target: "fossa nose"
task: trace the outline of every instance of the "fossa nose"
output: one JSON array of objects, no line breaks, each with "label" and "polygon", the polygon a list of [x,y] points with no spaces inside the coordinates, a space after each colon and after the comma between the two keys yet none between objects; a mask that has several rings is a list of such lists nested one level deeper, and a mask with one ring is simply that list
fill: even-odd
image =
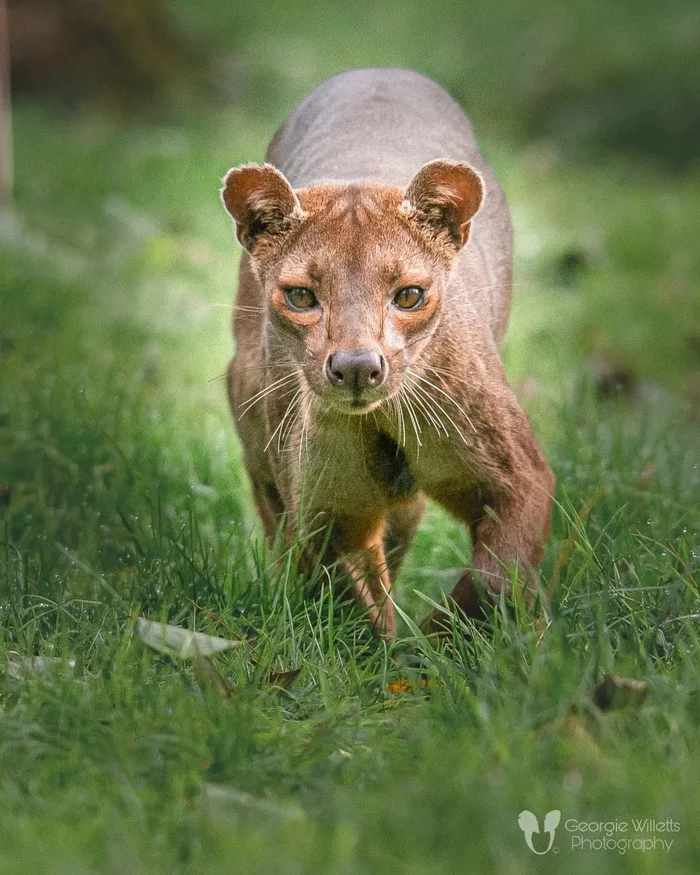
[{"label": "fossa nose", "polygon": [[360,394],[368,388],[377,388],[383,384],[387,375],[387,366],[384,358],[378,351],[367,349],[341,349],[328,357],[326,364],[326,375],[333,386],[346,389],[356,395]]}]

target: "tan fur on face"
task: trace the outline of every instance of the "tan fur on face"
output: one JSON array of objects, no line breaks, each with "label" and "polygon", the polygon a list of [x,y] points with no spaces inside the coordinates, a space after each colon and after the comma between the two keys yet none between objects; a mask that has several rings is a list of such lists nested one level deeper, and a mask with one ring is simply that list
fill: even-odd
[{"label": "tan fur on face", "polygon": [[[467,571],[451,595],[466,613],[480,606],[475,584],[494,594],[507,584],[501,562],[517,562],[528,575],[540,559],[540,544],[548,531],[553,481],[524,416],[504,378],[497,352],[510,298],[510,232],[503,194],[475,148],[467,120],[438,86],[406,71],[358,71],[329,81],[310,97],[277,133],[268,157],[276,165],[247,165],[228,173],[221,196],[245,248],[234,327],[237,350],[230,369],[229,397],[261,515],[270,538],[284,519],[288,539],[294,539],[299,521],[307,533],[323,525],[328,538],[310,538],[310,558],[330,562],[342,557],[378,634],[394,634],[391,584],[420,519],[424,494],[432,497],[469,526],[474,541],[473,572]],[[339,382],[329,379],[331,362],[342,357],[372,362],[372,381],[361,382],[358,370]],[[395,295],[406,287],[420,287],[423,296],[415,310],[400,310]],[[289,294],[300,287],[313,293],[313,306],[301,310],[291,305]],[[403,124],[410,149],[392,145]],[[417,104],[406,113],[415,92]]]},{"label": "tan fur on face", "polygon": [[[325,362],[337,349],[358,348],[377,349],[387,362],[389,376],[383,387],[367,394],[367,404],[374,406],[398,393],[404,371],[420,353],[422,339],[427,340],[437,318],[455,252],[453,241],[441,238],[406,211],[406,194],[397,187],[376,185],[320,186],[295,192],[302,216],[286,235],[255,242],[253,260],[268,309],[267,340],[286,350],[286,360],[304,374],[309,388],[331,406],[341,400],[326,379]],[[320,306],[304,313],[291,309],[285,301],[284,288],[303,287],[313,291]],[[417,311],[402,311],[391,304],[399,289],[415,285],[425,290],[425,304]],[[275,208],[270,194],[265,201],[265,209]],[[285,192],[285,203],[292,202]]]}]

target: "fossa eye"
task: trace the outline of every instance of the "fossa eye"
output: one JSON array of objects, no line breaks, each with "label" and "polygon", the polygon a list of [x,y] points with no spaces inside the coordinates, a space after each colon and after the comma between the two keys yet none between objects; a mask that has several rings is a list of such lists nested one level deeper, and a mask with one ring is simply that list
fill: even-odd
[{"label": "fossa eye", "polygon": [[294,310],[309,310],[316,306],[318,302],[315,295],[309,289],[302,287],[291,287],[283,289],[287,304]]},{"label": "fossa eye", "polygon": [[409,286],[399,290],[394,297],[393,302],[396,307],[403,310],[414,310],[421,306],[424,300],[424,293],[423,289],[417,286]]}]

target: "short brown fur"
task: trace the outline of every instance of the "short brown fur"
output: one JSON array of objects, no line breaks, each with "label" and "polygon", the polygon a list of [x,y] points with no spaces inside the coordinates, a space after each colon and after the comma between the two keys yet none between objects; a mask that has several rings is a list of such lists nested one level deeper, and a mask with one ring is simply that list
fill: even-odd
[{"label": "short brown fur", "polygon": [[[472,569],[465,571],[450,596],[468,616],[483,615],[480,587],[490,596],[509,588],[506,566],[516,562],[527,578],[538,564],[549,527],[554,480],[522,411],[506,381],[497,351],[509,316],[511,259],[509,214],[498,184],[478,152],[467,118],[442,89],[411,71],[371,70],[342,74],[319,87],[279,130],[267,154],[271,164],[236,167],[226,176],[222,196],[244,247],[234,325],[236,352],[229,369],[228,396],[266,535],[272,540],[281,524],[290,543],[301,529],[311,534],[309,557],[329,563],[342,558],[377,634],[391,637],[396,629],[391,587],[418,525],[427,495],[468,526],[473,540]],[[332,364],[342,359],[381,362],[367,380],[359,365],[335,373]],[[419,307],[401,310],[397,295],[404,288],[423,292]],[[290,303],[298,288],[313,306],[296,308]]]}]

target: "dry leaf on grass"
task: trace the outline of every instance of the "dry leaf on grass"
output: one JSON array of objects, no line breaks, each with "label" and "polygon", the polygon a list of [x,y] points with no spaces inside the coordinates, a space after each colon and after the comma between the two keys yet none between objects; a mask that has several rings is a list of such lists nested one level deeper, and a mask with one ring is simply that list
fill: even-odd
[{"label": "dry leaf on grass", "polygon": [[192,631],[181,627],[149,621],[144,618],[137,618],[136,628],[139,636],[146,645],[162,653],[184,659],[190,659],[200,657],[206,657],[219,652],[236,648],[244,644],[244,641],[227,639]]},{"label": "dry leaf on grass", "polygon": [[59,667],[66,667],[72,670],[75,665],[75,660],[71,659],[65,660],[59,657],[47,657],[35,656],[16,660],[8,659],[7,667],[7,671],[10,676],[17,680],[24,680],[30,677],[33,677]]},{"label": "dry leaf on grass", "polygon": [[270,671],[267,680],[268,684],[282,689],[286,689],[290,687],[302,670],[302,667],[297,668],[285,671]]},{"label": "dry leaf on grass", "polygon": [[420,678],[412,684],[405,678],[401,678],[386,685],[386,691],[390,693],[413,693],[416,684],[422,688],[427,690],[439,686],[439,682],[425,678]]},{"label": "dry leaf on grass", "polygon": [[597,684],[593,692],[593,698],[596,705],[603,711],[609,711],[629,707],[639,707],[643,702],[650,689],[649,683],[643,680],[622,677],[618,675],[610,675]]},{"label": "dry leaf on grass", "polygon": [[208,657],[196,657],[193,661],[195,675],[200,686],[204,688],[212,687],[224,698],[230,698],[233,694],[233,689],[220,672],[212,660]]}]

